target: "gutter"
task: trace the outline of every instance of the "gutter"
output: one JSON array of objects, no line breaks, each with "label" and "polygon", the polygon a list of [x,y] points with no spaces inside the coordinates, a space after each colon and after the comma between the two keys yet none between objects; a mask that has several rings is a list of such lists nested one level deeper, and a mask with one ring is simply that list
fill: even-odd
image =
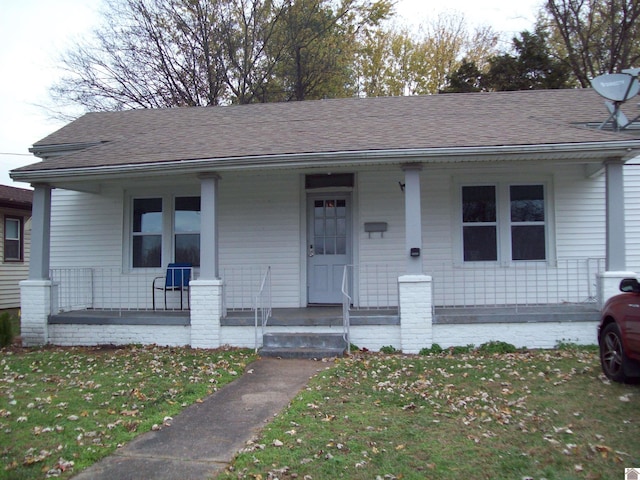
[{"label": "gutter", "polygon": [[[241,170],[268,168],[314,168],[332,166],[346,162],[353,165],[409,163],[442,163],[495,161],[499,155],[500,160],[539,159],[544,156],[570,155],[574,160],[596,159],[602,161],[609,158],[615,158],[625,162],[640,154],[640,140],[623,140],[625,141],[536,145],[475,147],[432,148],[350,151],[264,155],[168,161],[136,164],[124,164],[103,166],[32,170],[26,171],[15,170],[10,172],[11,178],[17,181],[30,182],[46,182],[58,179],[70,180],[90,177],[103,176],[117,177],[137,175],[170,175],[218,171]],[[70,144],[65,146],[47,147],[35,147],[29,151],[43,155],[58,156],[70,151],[86,148],[89,144]]]}]

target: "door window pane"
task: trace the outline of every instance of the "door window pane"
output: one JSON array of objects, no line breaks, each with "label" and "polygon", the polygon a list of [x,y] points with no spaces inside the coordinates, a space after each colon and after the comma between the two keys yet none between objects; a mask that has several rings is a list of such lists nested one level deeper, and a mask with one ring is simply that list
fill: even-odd
[{"label": "door window pane", "polygon": [[316,254],[325,255],[346,254],[347,237],[346,208],[346,200],[342,199],[330,199],[326,200],[314,200],[314,250]]}]

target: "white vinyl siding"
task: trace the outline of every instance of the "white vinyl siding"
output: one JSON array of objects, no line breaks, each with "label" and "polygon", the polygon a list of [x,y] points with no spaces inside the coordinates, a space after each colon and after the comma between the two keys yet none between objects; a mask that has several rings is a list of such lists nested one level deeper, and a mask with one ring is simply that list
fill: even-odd
[{"label": "white vinyl siding", "polygon": [[556,242],[557,255],[558,259],[597,257],[605,257],[605,232],[605,177],[603,173],[591,178],[585,175],[584,165],[572,165],[556,168],[554,174]]},{"label": "white vinyl siding", "polygon": [[640,158],[631,161],[624,168],[625,198],[625,225],[626,243],[627,269],[635,272],[640,275]]},{"label": "white vinyl siding", "polygon": [[88,267],[122,267],[123,211],[123,202],[122,191],[117,189],[94,194],[55,189],[52,193],[51,238],[51,268]]},{"label": "white vinyl siding", "polygon": [[296,173],[277,172],[273,174],[253,176],[245,175],[225,175],[219,182],[219,250],[221,274],[236,275],[243,270],[253,285],[248,286],[255,292],[259,286],[260,278],[254,271],[264,272],[267,266],[272,266],[273,307],[301,307],[301,236],[300,175]]}]

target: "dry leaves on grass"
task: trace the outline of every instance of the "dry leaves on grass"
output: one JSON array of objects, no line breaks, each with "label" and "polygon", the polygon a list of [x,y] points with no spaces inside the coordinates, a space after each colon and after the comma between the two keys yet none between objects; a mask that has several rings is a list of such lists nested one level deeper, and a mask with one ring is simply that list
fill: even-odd
[{"label": "dry leaves on grass", "polygon": [[239,374],[253,357],[248,351],[232,350],[207,351],[176,348],[130,346],[119,348],[47,348],[5,353],[0,360],[0,428],[6,441],[0,457],[6,471],[21,470],[20,475],[29,478],[29,471],[44,471],[49,476],[59,475],[86,461],[85,457],[93,459],[110,452],[127,440],[145,424],[145,429],[154,429],[152,418],[157,418],[156,428],[170,427],[171,413],[216,390],[221,383],[226,383]]}]

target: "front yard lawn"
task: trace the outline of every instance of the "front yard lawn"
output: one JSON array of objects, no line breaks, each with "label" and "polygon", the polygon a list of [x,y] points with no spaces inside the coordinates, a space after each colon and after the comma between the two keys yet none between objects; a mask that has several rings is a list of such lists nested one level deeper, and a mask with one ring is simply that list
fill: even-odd
[{"label": "front yard lawn", "polygon": [[[625,467],[640,467],[640,385],[611,384],[601,373],[596,348],[565,347],[557,350],[491,354],[460,349],[427,356],[407,356],[399,354],[356,353],[323,371],[240,453],[221,478],[227,479],[318,480],[338,478],[379,480],[408,479],[596,479],[623,478]],[[210,350],[130,346],[119,348],[72,348],[6,349],[0,351],[0,455],[2,479],[41,479],[52,476],[68,478],[139,434],[154,428],[170,428],[170,417],[239,376],[255,357],[249,350]]]},{"label": "front yard lawn", "polygon": [[228,479],[326,479],[333,478],[381,480],[406,479],[592,479],[624,478],[624,467],[640,467],[640,386],[612,384],[601,373],[596,349],[566,346],[559,350],[500,354],[465,353],[452,355],[447,352],[431,356],[360,354],[338,361],[334,368],[320,374],[295,400],[236,460],[222,477]]},{"label": "front yard lawn", "polygon": [[198,401],[238,377],[255,357],[252,352],[245,350],[195,350],[188,348],[172,348],[129,346],[118,348],[78,348],[2,349],[0,355],[0,479],[40,479],[51,477],[67,478],[112,452],[120,445],[153,428],[169,428],[170,418],[185,407]]}]

